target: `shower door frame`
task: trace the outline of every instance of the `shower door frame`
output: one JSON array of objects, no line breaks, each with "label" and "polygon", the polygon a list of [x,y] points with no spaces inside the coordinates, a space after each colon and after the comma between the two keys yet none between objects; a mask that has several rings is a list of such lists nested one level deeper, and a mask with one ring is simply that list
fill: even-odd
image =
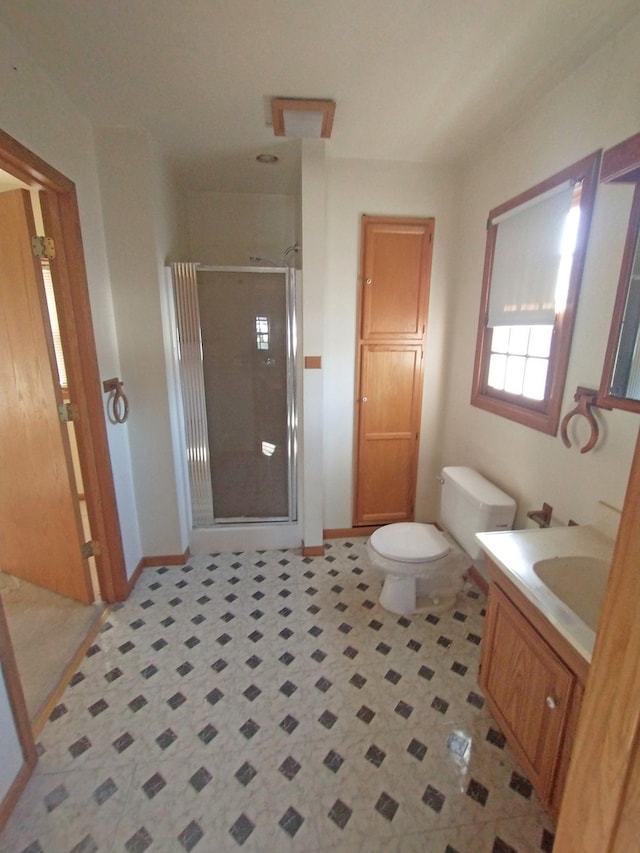
[{"label": "shower door frame", "polygon": [[[221,528],[226,526],[284,524],[298,522],[297,431],[298,427],[297,382],[297,323],[296,300],[296,269],[288,266],[262,266],[210,265],[193,263],[195,284],[195,303],[190,308],[192,321],[197,323],[199,367],[194,381],[194,363],[185,367],[182,353],[179,358],[179,371],[185,422],[185,446],[191,510],[191,529]],[[208,424],[206,412],[203,361],[204,356],[201,332],[197,273],[201,272],[211,272],[249,274],[280,274],[284,275],[285,299],[287,429],[287,462],[288,516],[248,516],[216,518],[214,510],[213,486],[211,472],[211,452],[208,440]],[[211,498],[209,519],[196,521],[197,511],[194,505],[194,498],[198,490],[195,471],[196,461],[201,452],[195,440],[190,446],[187,419],[197,413],[202,420],[199,427],[199,437],[207,435],[207,461],[208,483],[203,485]],[[178,341],[182,338],[176,283],[175,278],[173,283]],[[190,393],[185,393],[185,373],[191,368]],[[202,478],[202,465],[200,459],[200,478]],[[178,343],[178,353],[183,349]],[[199,488],[202,495],[202,481]]]}]

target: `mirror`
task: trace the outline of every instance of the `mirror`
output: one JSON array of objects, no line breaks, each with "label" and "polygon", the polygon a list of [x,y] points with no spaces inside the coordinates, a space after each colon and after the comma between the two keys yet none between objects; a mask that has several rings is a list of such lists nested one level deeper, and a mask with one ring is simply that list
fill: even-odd
[{"label": "mirror", "polygon": [[640,413],[640,132],[605,152],[602,159],[601,182],[635,184],[611,326],[598,400],[604,405]]}]

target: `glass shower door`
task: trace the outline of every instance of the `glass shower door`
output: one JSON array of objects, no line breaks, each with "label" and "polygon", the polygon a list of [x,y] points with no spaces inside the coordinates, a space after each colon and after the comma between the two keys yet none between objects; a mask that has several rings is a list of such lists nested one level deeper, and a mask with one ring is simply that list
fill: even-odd
[{"label": "glass shower door", "polygon": [[[293,273],[289,269],[196,267],[194,293],[200,345],[194,352],[200,360],[196,392],[185,396],[183,387],[194,526],[247,522],[286,521],[295,520],[295,342]],[[198,440],[189,447],[189,422],[195,419],[201,421],[197,427]],[[204,490],[195,482],[204,470],[210,479]],[[179,338],[184,337],[180,319],[179,296],[177,291]],[[181,361],[188,357],[187,348],[181,346]],[[205,465],[191,465],[198,457]],[[185,375],[186,364],[181,364],[181,375]]]}]

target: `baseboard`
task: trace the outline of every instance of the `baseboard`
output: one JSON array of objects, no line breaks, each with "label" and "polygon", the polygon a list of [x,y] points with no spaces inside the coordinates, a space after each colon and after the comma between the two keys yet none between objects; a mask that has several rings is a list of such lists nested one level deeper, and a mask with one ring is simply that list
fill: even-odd
[{"label": "baseboard", "polygon": [[367,537],[377,530],[380,525],[376,525],[372,526],[331,529],[323,530],[323,537],[326,539],[363,537]]},{"label": "baseboard", "polygon": [[53,709],[66,689],[71,676],[76,672],[87,651],[94,641],[110,611],[109,605],[104,605],[99,611],[91,625],[85,638],[63,671],[58,683],[31,722],[34,741],[39,736]]},{"label": "baseboard", "polygon": [[0,831],[2,831],[27,784],[32,774],[36,761],[30,762],[26,760],[4,798],[0,804]]},{"label": "baseboard", "polygon": [[302,555],[305,557],[313,557],[324,556],[325,548],[324,550],[324,545],[316,546],[305,546],[303,543],[302,550]]},{"label": "baseboard", "polygon": [[144,569],[149,568],[166,566],[183,565],[188,561],[190,554],[189,547],[181,554],[146,556],[142,557],[132,575],[128,580],[128,595],[132,592]]},{"label": "baseboard", "polygon": [[489,588],[488,583],[482,575],[475,566],[471,565],[467,572],[468,576],[481,591],[486,595]]}]

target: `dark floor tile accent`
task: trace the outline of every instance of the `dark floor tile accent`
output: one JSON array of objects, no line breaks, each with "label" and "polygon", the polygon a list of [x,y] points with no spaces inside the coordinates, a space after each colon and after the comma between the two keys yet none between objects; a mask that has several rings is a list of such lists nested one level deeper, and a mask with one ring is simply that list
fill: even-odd
[{"label": "dark floor tile accent", "polygon": [[53,709],[49,717],[49,721],[53,722],[68,713],[68,710],[64,704],[60,703]]},{"label": "dark floor tile accent", "polygon": [[419,670],[418,673],[419,676],[429,681],[432,679],[435,674],[434,670],[424,665],[422,665]]},{"label": "dark floor tile accent", "polygon": [[466,701],[470,704],[479,709],[483,709],[485,702],[484,698],[475,692],[471,691],[468,695]]},{"label": "dark floor tile accent", "polygon": [[230,834],[239,845],[243,845],[255,829],[255,825],[243,812],[231,827],[229,830]]},{"label": "dark floor tile accent", "polygon": [[551,832],[546,829],[543,829],[540,847],[543,853],[553,853],[553,849],[555,840],[555,835]]},{"label": "dark floor tile accent", "polygon": [[245,661],[246,665],[253,669],[254,669],[262,663],[262,658],[256,655],[252,655]]},{"label": "dark floor tile accent", "polygon": [[158,672],[158,668],[153,664],[151,664],[144,668],[140,673],[144,679],[145,678],[147,680],[153,677]]},{"label": "dark floor tile accent", "polygon": [[352,809],[341,800],[337,799],[329,811],[328,816],[340,829],[344,829],[353,813]]},{"label": "dark floor tile accent", "polygon": [[387,754],[384,751],[374,744],[372,744],[369,748],[365,754],[365,759],[375,766],[379,768],[382,764]]},{"label": "dark floor tile accent", "polygon": [[131,641],[127,641],[118,647],[119,652],[124,655],[135,648],[135,644]]},{"label": "dark floor tile accent", "polygon": [[219,702],[223,698],[224,694],[218,688],[214,688],[205,697],[208,703],[213,706]]},{"label": "dark floor tile accent", "polygon": [[453,641],[451,639],[442,635],[437,639],[437,644],[447,649],[451,646]]},{"label": "dark floor tile accent", "polygon": [[[123,673],[117,666],[105,674],[104,678],[108,683],[112,683],[116,680],[121,677]],[[146,676],[143,671],[141,674],[146,678],[151,676]],[[154,672],[149,675],[153,675],[157,670],[153,667]]]},{"label": "dark floor tile accent", "polygon": [[314,660],[319,663],[323,662],[327,655],[321,650],[317,649],[312,653],[310,657]]},{"label": "dark floor tile accent", "polygon": [[422,797],[424,803],[437,813],[441,811],[446,799],[445,795],[432,786],[428,785]]},{"label": "dark floor tile accent", "polygon": [[369,724],[375,716],[375,712],[371,709],[364,705],[359,709],[356,715],[358,718],[367,724]]},{"label": "dark floor tile accent", "polygon": [[483,785],[475,779],[471,779],[467,788],[466,792],[469,797],[483,806],[486,804],[489,794],[489,790]]},{"label": "dark floor tile accent", "polygon": [[208,723],[198,734],[199,738],[205,745],[209,743],[217,736],[218,732],[216,728],[212,724]]},{"label": "dark floor tile accent", "polygon": [[469,633],[466,638],[468,642],[469,642],[475,645],[479,645],[481,641],[481,637],[478,635],[473,633]]},{"label": "dark floor tile accent", "polygon": [[142,709],[146,705],[148,704],[147,699],[143,695],[139,695],[128,703],[128,707],[135,713]]},{"label": "dark floor tile accent", "polygon": [[77,758],[89,749],[92,745],[90,739],[85,736],[79,739],[70,745],[68,749],[73,758]]},{"label": "dark floor tile accent", "polygon": [[187,825],[177,837],[177,839],[185,850],[188,851],[192,850],[205,834],[197,822],[193,821]]},{"label": "dark floor tile accent", "polygon": [[111,745],[115,750],[117,752],[123,752],[130,747],[133,742],[133,739],[129,733],[130,732],[126,732],[115,739]]},{"label": "dark floor tile accent", "polygon": [[303,823],[305,818],[293,808],[290,806],[281,818],[279,822],[280,827],[292,838],[293,838]]},{"label": "dark floor tile accent", "polygon": [[256,722],[249,718],[240,728],[239,730],[245,738],[250,739],[259,731],[260,727]]},{"label": "dark floor tile accent", "polygon": [[330,711],[325,709],[318,719],[318,720],[326,729],[331,729],[337,720],[337,716]]},{"label": "dark floor tile accent", "polygon": [[163,751],[169,747],[177,738],[177,736],[171,728],[168,728],[163,732],[156,738],[156,742]]},{"label": "dark floor tile accent", "polygon": [[452,671],[461,676],[465,676],[468,670],[468,667],[464,665],[457,661],[452,664],[451,669]]},{"label": "dark floor tile accent", "polygon": [[282,763],[278,769],[290,782],[294,778],[301,768],[301,766],[292,756],[288,756]]},{"label": "dark floor tile accent", "polygon": [[518,853],[517,849],[513,847],[507,843],[498,836],[495,837],[494,843],[492,847],[492,853]]},{"label": "dark floor tile accent", "polygon": [[379,653],[386,656],[391,650],[391,646],[381,641],[375,648]]},{"label": "dark floor tile accent", "polygon": [[281,693],[290,698],[297,689],[298,689],[296,684],[288,680],[283,683],[279,689]]},{"label": "dark floor tile accent", "polygon": [[354,659],[359,653],[357,649],[351,646],[347,646],[343,651],[343,655],[350,659]]},{"label": "dark floor tile accent", "polygon": [[177,710],[182,704],[187,701],[186,697],[181,692],[177,692],[168,699],[167,703],[173,710]]},{"label": "dark floor tile accent", "polygon": [[362,603],[362,607],[363,607],[370,610],[375,608],[375,602],[372,601],[367,599],[367,600],[363,601]]},{"label": "dark floor tile accent", "polygon": [[378,631],[383,627],[383,623],[379,621],[374,619],[369,623],[368,627],[372,628],[373,630]]},{"label": "dark floor tile accent", "polygon": [[387,672],[384,677],[385,679],[395,685],[399,682],[401,678],[401,674],[394,670],[390,668]]},{"label": "dark floor tile accent", "polygon": [[52,812],[57,807],[68,798],[69,794],[64,784],[60,784],[45,796],[44,803],[48,812]]},{"label": "dark floor tile accent", "polygon": [[375,810],[387,820],[392,821],[397,811],[399,804],[396,800],[385,792],[383,792],[380,796],[375,806]]},{"label": "dark floor tile accent", "polygon": [[167,784],[162,775],[158,772],[156,772],[141,786],[147,797],[151,799],[157,795]]},{"label": "dark floor tile accent", "polygon": [[299,724],[295,717],[291,715],[287,715],[280,723],[280,727],[289,734],[290,734],[296,729]]},{"label": "dark floor tile accent", "polygon": [[234,773],[235,777],[242,785],[246,787],[257,774],[257,770],[248,762],[246,762]]},{"label": "dark floor tile accent", "polygon": [[367,680],[366,678],[358,673],[355,673],[351,678],[349,682],[351,684],[359,689],[360,689],[366,684]]},{"label": "dark floor tile accent", "polygon": [[287,666],[291,664],[295,659],[295,656],[289,652],[285,652],[280,656],[279,661]]},{"label": "dark floor tile accent", "polygon": [[412,651],[417,652],[422,648],[422,643],[412,639],[407,642],[406,647]]},{"label": "dark floor tile accent", "polygon": [[322,677],[315,683],[315,687],[322,692],[325,693],[329,690],[333,683],[324,677]]},{"label": "dark floor tile accent", "polygon": [[94,790],[93,795],[94,801],[100,806],[118,791],[118,787],[111,777],[109,777]]},{"label": "dark floor tile accent", "polygon": [[423,760],[427,752],[427,746],[421,742],[414,738],[413,738],[407,748],[407,752],[408,752],[413,756],[420,761]]},{"label": "dark floor tile accent", "polygon": [[403,616],[401,616],[397,621],[396,625],[397,624],[405,628],[410,627],[412,623],[411,620]]},{"label": "dark floor tile accent", "polygon": [[431,703],[431,707],[440,713],[444,715],[447,711],[449,707],[449,703],[445,700],[440,697],[436,696]]},{"label": "dark floor tile accent", "polygon": [[487,733],[486,740],[501,749],[505,747],[506,743],[506,739],[504,735],[499,731],[491,727]]},{"label": "dark floor tile accent", "polygon": [[405,719],[409,718],[413,711],[413,707],[407,703],[401,700],[402,701],[398,702],[394,709],[394,711]]},{"label": "dark floor tile accent", "polygon": [[336,773],[340,768],[344,762],[344,758],[340,754],[333,750],[330,750],[325,757],[323,761],[324,766],[333,772]]},{"label": "dark floor tile accent", "polygon": [[513,771],[510,782],[509,787],[525,798],[530,799],[533,792],[533,788],[531,782],[525,777],[514,771]]},{"label": "dark floor tile accent", "polygon": [[253,701],[260,696],[262,692],[258,686],[252,683],[250,686],[243,691],[243,695],[250,701]]},{"label": "dark floor tile accent", "polygon": [[188,662],[183,662],[180,666],[176,668],[176,672],[182,677],[184,677],[193,671],[193,665]]}]

